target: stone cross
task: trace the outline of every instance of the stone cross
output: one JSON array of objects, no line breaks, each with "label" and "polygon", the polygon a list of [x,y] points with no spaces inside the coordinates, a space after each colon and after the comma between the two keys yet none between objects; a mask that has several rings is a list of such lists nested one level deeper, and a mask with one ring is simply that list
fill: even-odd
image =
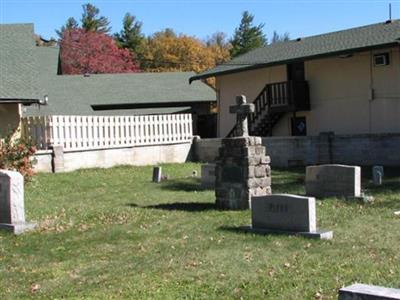
[{"label": "stone cross", "polygon": [[236,126],[237,128],[238,136],[249,136],[247,116],[255,111],[255,105],[252,103],[246,103],[246,97],[243,95],[241,95],[236,97],[236,101],[237,105],[231,106],[230,107],[230,113],[235,114],[237,114],[237,122]]}]

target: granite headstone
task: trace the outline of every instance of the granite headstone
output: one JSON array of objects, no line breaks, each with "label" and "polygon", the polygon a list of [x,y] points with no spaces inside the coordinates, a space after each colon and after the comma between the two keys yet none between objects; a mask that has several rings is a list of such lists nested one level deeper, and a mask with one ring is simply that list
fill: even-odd
[{"label": "granite headstone", "polygon": [[25,223],[24,198],[24,178],[19,172],[3,170],[0,170],[0,228],[11,231],[15,234],[19,234],[32,229],[37,225],[33,223]]},{"label": "granite headstone", "polygon": [[321,197],[361,197],[361,168],[358,166],[353,166],[333,164],[325,164],[327,165],[310,166],[306,168],[306,193],[308,196]]},{"label": "granite headstone", "polygon": [[252,222],[251,231],[262,233],[281,233],[301,235],[311,237],[323,239],[331,239],[334,234],[330,231],[318,231],[316,221],[316,209],[315,198],[311,197],[306,197],[288,194],[272,194],[274,195],[260,196],[256,196],[251,199]]}]

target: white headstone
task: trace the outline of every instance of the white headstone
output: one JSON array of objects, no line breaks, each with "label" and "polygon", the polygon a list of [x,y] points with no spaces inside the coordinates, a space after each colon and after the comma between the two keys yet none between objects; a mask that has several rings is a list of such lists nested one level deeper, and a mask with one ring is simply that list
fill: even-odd
[{"label": "white headstone", "polygon": [[20,173],[12,171],[0,170],[0,228],[11,230],[16,234],[18,234],[35,227],[35,224],[25,222],[24,199],[24,178]]},{"label": "white headstone", "polygon": [[260,196],[252,197],[251,201],[252,221],[252,231],[257,232],[271,232],[295,234],[325,239],[330,239],[333,235],[331,231],[318,231],[316,223],[316,209],[315,198],[311,197],[305,197],[287,194],[273,194],[275,195]]},{"label": "white headstone", "polygon": [[383,166],[373,166],[372,171],[373,177],[373,181],[374,185],[382,185],[382,181],[384,174],[384,170]]},{"label": "white headstone", "polygon": [[162,167],[158,166],[153,168],[153,174],[152,181],[156,183],[160,183],[162,179]]},{"label": "white headstone", "polygon": [[342,197],[361,197],[361,168],[358,166],[353,166],[333,164],[325,164],[327,165],[310,166],[306,168],[306,194],[310,196],[319,197],[331,197],[335,196]]},{"label": "white headstone", "polygon": [[214,188],[215,186],[216,177],[215,174],[215,169],[216,165],[214,164],[205,164],[201,166],[201,186],[204,188]]}]

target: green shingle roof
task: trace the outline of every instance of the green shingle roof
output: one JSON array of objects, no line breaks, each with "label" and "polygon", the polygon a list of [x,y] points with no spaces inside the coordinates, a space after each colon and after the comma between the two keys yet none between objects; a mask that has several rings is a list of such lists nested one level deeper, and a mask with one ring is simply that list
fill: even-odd
[{"label": "green shingle roof", "polygon": [[[58,56],[59,50],[53,47],[36,47],[36,53],[39,63],[39,81],[46,91],[49,100],[48,105],[39,108],[34,106],[25,108],[23,112],[24,116],[47,115],[113,115],[144,113],[169,113],[181,111],[189,108],[189,103],[198,102],[209,102],[216,101],[215,91],[200,81],[189,86],[188,79],[196,74],[192,72],[137,73],[121,74],[93,74],[88,77],[81,75],[57,75]],[[139,103],[176,103],[186,107],[162,108],[157,108],[141,110],[121,110],[93,111],[92,105],[138,104]],[[184,105],[187,101],[188,105]]]},{"label": "green shingle roof", "polygon": [[281,64],[297,61],[354,52],[368,49],[400,44],[400,20],[395,20],[389,23],[381,23],[360,27],[324,34],[274,44],[251,51],[234,59],[229,62],[197,75],[190,78],[190,82],[194,80],[200,79],[252,69]]},{"label": "green shingle roof", "polygon": [[38,77],[36,61],[34,54],[33,24],[0,24],[0,102],[5,102],[10,99],[19,100],[23,102],[27,100],[42,99],[44,95],[39,88],[37,78]]}]

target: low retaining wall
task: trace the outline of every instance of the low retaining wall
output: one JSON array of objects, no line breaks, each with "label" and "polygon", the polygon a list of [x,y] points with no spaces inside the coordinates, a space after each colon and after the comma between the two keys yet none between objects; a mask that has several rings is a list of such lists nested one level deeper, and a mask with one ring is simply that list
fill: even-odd
[{"label": "low retaining wall", "polygon": [[139,146],[122,148],[102,149],[79,151],[62,151],[62,148],[56,148],[52,150],[38,152],[35,156],[37,163],[34,167],[35,172],[67,172],[85,168],[107,168],[119,165],[149,165],[161,163],[183,163],[189,159],[191,147],[191,143],[182,143],[178,144],[161,145],[147,146]]},{"label": "low retaining wall", "polygon": [[[302,137],[271,137],[263,138],[263,144],[266,148],[267,153],[271,158],[271,166],[276,167],[300,166],[329,163],[334,163],[369,166],[372,165],[395,166],[400,166],[400,134],[374,134],[352,135],[336,135],[328,133],[323,133],[318,136]],[[209,162],[214,162],[218,154],[218,150],[221,144],[221,139],[201,139],[195,138],[193,146],[193,157],[196,161]]]}]

